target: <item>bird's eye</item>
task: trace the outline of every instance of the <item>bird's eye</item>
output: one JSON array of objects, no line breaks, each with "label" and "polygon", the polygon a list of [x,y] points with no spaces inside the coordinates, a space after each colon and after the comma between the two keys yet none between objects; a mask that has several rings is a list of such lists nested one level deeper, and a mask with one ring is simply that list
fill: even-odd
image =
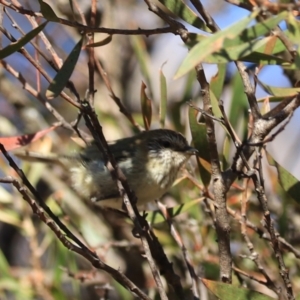
[{"label": "bird's eye", "polygon": [[168,141],[162,141],[162,143],[161,143],[164,148],[170,148],[171,146],[170,142]]}]

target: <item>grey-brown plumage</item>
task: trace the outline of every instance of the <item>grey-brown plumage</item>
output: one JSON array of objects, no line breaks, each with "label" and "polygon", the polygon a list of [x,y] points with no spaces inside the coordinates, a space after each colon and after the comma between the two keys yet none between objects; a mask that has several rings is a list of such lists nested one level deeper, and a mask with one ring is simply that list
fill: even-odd
[{"label": "grey-brown plumage", "polygon": [[[172,185],[177,177],[178,172],[183,165],[197,150],[189,146],[186,140],[181,134],[171,130],[159,129],[158,130],[146,131],[132,137],[121,139],[109,144],[109,147],[116,160],[126,177],[130,186],[134,191],[138,199],[138,205],[142,205],[150,201],[161,197]],[[102,153],[93,143],[84,149],[81,153],[65,156],[49,155],[45,156],[37,154],[29,153],[23,155],[19,153],[19,157],[53,162],[56,158],[70,168],[72,182],[74,189],[83,196],[97,202],[100,205],[120,209],[122,208],[122,200],[116,183],[112,178],[110,173],[106,167]]]}]

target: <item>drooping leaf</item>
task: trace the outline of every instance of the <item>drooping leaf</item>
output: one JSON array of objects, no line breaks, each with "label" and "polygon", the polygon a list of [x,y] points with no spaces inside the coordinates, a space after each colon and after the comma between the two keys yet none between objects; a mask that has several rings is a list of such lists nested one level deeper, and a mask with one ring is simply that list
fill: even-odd
[{"label": "drooping leaf", "polygon": [[300,194],[300,184],[299,180],[284,168],[269,154],[271,153],[265,152],[267,153],[267,157],[269,164],[273,166],[277,169],[278,175],[279,183],[285,192],[286,192],[299,204],[300,204],[300,200],[299,196]]},{"label": "drooping leaf", "polygon": [[43,17],[49,21],[55,22],[59,22],[59,18],[58,18],[53,10],[50,5],[46,3],[41,0],[39,0],[40,8],[41,14],[42,12]]},{"label": "drooping leaf", "polygon": [[133,49],[138,60],[142,75],[144,76],[149,93],[152,98],[153,92],[151,80],[149,68],[149,59],[150,61],[149,55],[147,51],[145,42],[142,36],[131,36],[131,38]]},{"label": "drooping leaf", "polygon": [[211,161],[209,150],[206,134],[206,128],[204,123],[198,123],[197,118],[198,112],[193,109],[194,108],[189,108],[189,121],[194,147],[198,150],[197,161],[199,169],[201,179],[205,187],[209,185],[211,177],[211,166],[210,159]]},{"label": "drooping leaf", "polygon": [[232,95],[231,105],[230,106],[228,115],[229,121],[233,128],[233,129],[237,130],[238,124],[242,123],[243,125],[243,134],[242,139],[243,141],[246,137],[247,131],[247,126],[246,122],[248,114],[248,107],[249,109],[247,98],[245,94],[244,89],[243,83],[239,74],[237,72],[232,79],[231,81],[231,85],[233,88],[234,92]]},{"label": "drooping leaf", "polygon": [[159,112],[160,124],[161,128],[164,128],[165,124],[166,113],[167,105],[167,88],[166,79],[162,71],[163,65],[160,70],[160,103]]},{"label": "drooping leaf", "polygon": [[145,91],[147,87],[144,82],[142,82],[141,87],[141,105],[142,113],[144,124],[145,129],[148,130],[150,129],[152,116],[152,103],[151,99],[147,97],[146,91]]},{"label": "drooping leaf", "polygon": [[213,92],[217,99],[220,99],[221,95],[223,90],[225,77],[226,73],[226,68],[227,66],[223,64],[219,64],[218,66],[218,70],[217,74],[212,77],[210,84],[210,88]]},{"label": "drooping leaf", "polygon": [[6,47],[0,50],[0,59],[3,59],[8,56],[18,51],[19,50],[29,42],[36,36],[44,29],[48,22],[44,22],[36,28],[29,32],[18,40],[12,43]]},{"label": "drooping leaf", "polygon": [[[219,98],[218,100],[214,93],[212,89],[210,89],[210,99],[212,107],[213,115],[218,118],[219,118],[223,117],[222,113],[219,107]],[[224,128],[225,130],[225,127]]]},{"label": "drooping leaf", "polygon": [[285,97],[280,97],[272,96],[268,96],[268,97],[265,97],[257,99],[258,102],[262,102],[266,101],[266,98],[267,98],[268,102],[271,102],[269,103],[274,102],[272,103],[276,102],[280,102],[284,100],[285,99],[287,98]]},{"label": "drooping leaf", "polygon": [[298,45],[294,48],[298,49],[296,51],[296,55],[294,58],[295,64],[297,69],[299,69],[300,67],[300,50],[298,44],[299,46],[300,30],[300,24],[299,19],[298,21],[290,11],[287,23],[288,27],[288,33],[289,38],[293,41],[295,45]]},{"label": "drooping leaf", "polygon": [[10,277],[11,275],[11,268],[4,254],[0,248],[0,267],[2,278],[6,277]]},{"label": "drooping leaf", "polygon": [[274,96],[279,97],[284,97],[295,96],[300,92],[300,88],[299,87],[295,88],[287,88],[271,86],[264,83],[261,80],[257,79],[260,86],[268,93]]},{"label": "drooping leaf", "polygon": [[100,47],[108,44],[112,41],[112,37],[114,36],[110,35],[101,41],[85,45],[87,46],[85,47]]},{"label": "drooping leaf", "polygon": [[46,92],[46,96],[48,99],[52,99],[58,96],[67,84],[73,72],[78,60],[81,50],[83,42],[83,38],[81,38],[79,42],[74,47],[64,63],[50,84]]}]

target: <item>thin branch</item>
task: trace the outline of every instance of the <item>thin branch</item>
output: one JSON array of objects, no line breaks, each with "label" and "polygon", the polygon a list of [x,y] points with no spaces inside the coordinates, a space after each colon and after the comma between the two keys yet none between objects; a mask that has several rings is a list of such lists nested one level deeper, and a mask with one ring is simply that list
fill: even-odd
[{"label": "thin branch", "polygon": [[[64,119],[62,115],[52,106],[48,100],[44,99],[44,97],[35,89],[30,85],[22,74],[14,69],[14,68],[5,61],[0,59],[0,63],[3,67],[5,69],[18,80],[22,85],[23,89],[40,101],[46,108],[61,124],[61,126],[73,132],[76,132],[72,125]],[[86,136],[86,132],[80,131],[80,135]]]},{"label": "thin branch", "polygon": [[[150,231],[149,225],[146,221],[145,218],[140,215],[136,205],[137,200],[134,191],[132,191],[122,171],[119,167],[113,155],[110,151],[106,140],[103,134],[102,128],[98,120],[94,110],[93,110],[88,101],[82,101],[82,111],[86,124],[92,135],[98,148],[103,154],[104,159],[107,168],[111,173],[112,178],[116,181],[120,194],[123,195],[123,202],[131,220],[132,220],[135,228],[141,240],[149,264],[157,285],[160,295],[162,299],[167,299],[159,273],[154,262],[153,256],[157,262],[162,257],[165,264],[168,264],[163,249],[151,230]],[[174,289],[184,295],[181,285],[177,284]],[[167,271],[172,274],[174,270],[170,269]],[[168,281],[169,285],[173,283],[173,281]]]},{"label": "thin branch", "polygon": [[114,101],[119,108],[119,111],[129,120],[132,125],[140,131],[144,130],[143,129],[134,119],[133,117],[127,109],[123,104],[120,99],[114,92],[108,75],[104,69],[103,68],[100,61],[96,59],[95,63],[98,70],[106,86],[106,87],[110,93],[110,96]]},{"label": "thin branch", "polygon": [[[118,29],[99,27],[95,27],[81,24],[75,21],[74,22],[61,18],[57,17],[58,19],[58,23],[67,26],[75,28],[84,33],[105,33],[109,35],[117,35],[115,34],[124,35],[143,35],[148,36],[152,35],[169,33],[180,34],[178,33],[174,33],[172,26],[162,27],[164,28],[144,29],[139,28],[137,29]],[[21,14],[30,16],[38,18],[45,18],[41,13],[30,10],[24,8],[20,5],[16,5],[8,2],[4,0],[0,0],[0,3],[9,8]]]},{"label": "thin branch", "polygon": [[[49,227],[66,248],[86,258],[95,268],[100,269],[110,274],[114,279],[133,293],[137,295],[144,300],[152,300],[138,288],[123,274],[119,271],[114,269],[102,262],[96,254],[89,249],[83,245],[83,247],[79,247],[74,244],[67,239],[65,235],[59,228],[59,226],[62,230],[60,219],[58,223],[51,216],[53,213],[46,212],[52,219],[52,220],[48,218],[44,212],[45,208],[41,209],[34,200],[30,197],[26,188],[17,180],[11,177],[1,178],[0,182],[5,183],[13,184],[22,196],[25,201],[29,204],[32,210],[39,218],[39,219]],[[72,234],[68,235],[71,239],[77,243],[77,238],[73,239]],[[0,143],[0,149],[2,146]],[[5,151],[3,154],[5,155]]]},{"label": "thin branch", "polygon": [[[283,121],[289,117],[300,105],[300,95],[296,95],[298,96],[293,98],[290,97],[282,102],[284,102],[283,104],[279,103],[280,109],[275,108],[261,118],[253,122],[252,134],[246,143],[252,144],[261,143],[270,132],[278,125]],[[238,159],[235,164],[235,168],[230,168],[225,171],[224,174],[227,189],[229,189],[233,182],[242,171],[245,165],[243,159]],[[243,145],[243,153],[246,160],[248,160],[251,156],[255,150],[255,147],[246,145],[245,148]]]},{"label": "thin branch", "polygon": [[151,1],[147,0],[144,0],[144,2],[148,5],[148,9],[152,12],[157,15],[167,23],[169,24],[170,28],[172,33],[176,35],[180,35],[181,38],[184,42],[188,40],[188,30],[179,22],[174,19],[162,10],[156,5]]},{"label": "thin branch", "polygon": [[280,270],[280,274],[282,278],[285,285],[287,296],[289,300],[295,300],[293,293],[292,285],[289,278],[289,273],[285,265],[284,260],[282,254],[280,250],[278,237],[275,230],[274,226],[274,222],[271,217],[271,214],[268,208],[267,199],[266,194],[265,196],[264,181],[262,171],[261,155],[258,153],[259,165],[259,172],[254,172],[251,177],[253,181],[257,195],[259,201],[263,211],[264,219],[264,226],[268,231],[270,235],[271,240],[271,244],[276,258],[278,263],[278,266]]},{"label": "thin branch", "polygon": [[248,199],[247,194],[247,186],[249,181],[249,177],[244,181],[245,185],[244,188],[244,192],[242,193],[241,204],[241,233],[246,243],[250,253],[251,253],[251,258],[254,262],[259,270],[264,276],[266,280],[267,281],[263,283],[268,287],[278,294],[280,293],[280,288],[276,286],[265,269],[261,263],[259,258],[259,254],[255,251],[254,246],[249,237],[247,233],[246,225],[247,223],[247,207],[246,209]]},{"label": "thin branch", "polygon": [[191,0],[191,2],[196,9],[200,15],[204,20],[205,21],[207,26],[213,31],[211,32],[215,32],[220,30],[220,28],[214,20],[210,15],[205,9],[201,2],[202,1],[195,0]]},{"label": "thin branch", "polygon": [[[23,46],[18,52],[22,54],[34,67],[37,71],[38,70],[41,75],[49,82],[53,81],[52,80],[45,70],[42,67],[29,53]],[[74,106],[78,108],[80,108],[80,105],[76,102],[64,92],[61,92],[60,95],[61,97]],[[16,40],[7,30],[0,26],[0,30],[10,41],[15,42]]]},{"label": "thin branch", "polygon": [[158,201],[156,201],[158,207],[163,215],[169,226],[169,227],[171,234],[178,245],[181,249],[185,263],[190,275],[192,280],[192,284],[193,296],[197,299],[199,299],[199,291],[198,289],[201,284],[200,280],[195,271],[195,269],[192,263],[187,250],[179,233],[176,229],[171,217],[168,212],[165,205]]},{"label": "thin branch", "polygon": [[[265,239],[266,241],[270,241],[270,235],[265,231],[254,224],[247,219],[246,222],[246,226],[254,231],[258,234],[259,238]],[[284,239],[277,234],[279,242],[281,243],[281,247],[285,248],[288,251],[294,254],[296,258],[300,259],[300,251],[298,250]],[[230,215],[238,222],[242,222],[242,217],[240,213],[228,207],[227,206],[227,210]]]}]

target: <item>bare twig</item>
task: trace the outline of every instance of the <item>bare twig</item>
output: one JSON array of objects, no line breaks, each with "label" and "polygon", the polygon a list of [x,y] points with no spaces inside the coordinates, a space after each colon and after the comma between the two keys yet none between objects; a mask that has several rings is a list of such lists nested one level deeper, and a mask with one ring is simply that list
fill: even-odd
[{"label": "bare twig", "polygon": [[[173,29],[172,26],[165,27],[161,28],[149,29],[140,29],[142,28],[134,29],[118,29],[99,27],[94,27],[81,24],[77,22],[74,22],[64,19],[58,17],[58,21],[60,24],[75,28],[84,33],[105,33],[109,35],[114,35],[118,34],[123,35],[143,35],[148,36],[157,34],[174,33]],[[16,5],[8,2],[4,0],[0,0],[0,3],[9,8],[21,14],[27,15],[39,18],[44,17],[41,13],[30,10],[24,8],[20,5]]]},{"label": "bare twig", "polygon": [[196,275],[195,269],[189,256],[189,254],[178,231],[177,231],[169,214],[167,210],[165,205],[158,201],[156,201],[159,208],[164,217],[167,222],[168,223],[171,234],[181,249],[183,256],[185,262],[190,275],[192,280],[192,288],[194,297],[200,298],[199,297],[199,290],[198,290],[201,283],[199,280],[199,276]]},{"label": "bare twig", "polygon": [[[82,101],[82,108],[83,116],[86,122],[86,124],[93,136],[96,144],[101,152],[103,153],[104,159],[107,163],[107,167],[110,171],[113,179],[115,179],[121,195],[123,195],[123,202],[131,220],[132,220],[143,245],[147,259],[156,282],[160,295],[163,299],[167,299],[160,277],[159,272],[157,269],[152,256],[156,257],[156,261],[160,261],[157,256],[164,258],[165,264],[167,263],[165,254],[161,246],[151,230],[150,230],[149,226],[144,217],[141,216],[138,211],[136,205],[136,197],[134,193],[131,189],[122,171],[118,166],[112,154],[109,149],[107,142],[103,134],[101,125],[100,124],[93,109],[92,109],[88,101]],[[182,287],[178,285],[178,281],[176,281],[177,285],[173,287],[183,295]],[[174,281],[168,281],[169,284],[173,284]],[[174,271],[169,269],[169,273]]]},{"label": "bare twig", "polygon": [[[51,78],[41,65],[31,56],[27,50],[26,51],[24,47],[17,52],[19,52],[33,65],[36,70],[38,70],[41,75],[49,82],[53,81],[52,80]],[[74,106],[78,108],[80,108],[80,105],[70,97],[64,92],[61,92],[60,95],[61,97]],[[16,40],[15,38],[2,27],[0,25],[0,30],[7,38],[13,42],[17,41]]]},{"label": "bare twig", "polygon": [[[29,195],[26,188],[17,180],[11,177],[1,178],[0,182],[5,183],[13,184],[22,196],[25,201],[29,204],[33,211],[39,218],[39,219],[49,227],[66,248],[86,258],[95,268],[100,269],[108,273],[118,282],[122,285],[128,288],[131,292],[136,294],[142,299],[147,300],[151,299],[145,294],[130,281],[124,274],[119,271],[112,268],[101,261],[96,254],[86,247],[68,230],[66,226],[62,224],[60,220],[56,218],[56,217],[48,207],[43,204],[41,209],[37,204]],[[7,152],[3,148],[2,144],[0,144],[0,148],[5,157]],[[71,240],[72,241],[70,241],[60,229],[60,228],[64,231]],[[51,219],[48,218],[44,211],[44,209],[51,218]],[[15,169],[14,165],[11,166],[18,172],[19,172],[18,168]],[[73,241],[78,244],[78,246],[71,242]],[[40,201],[39,197],[40,196],[36,195],[34,196],[38,196],[37,200]],[[32,193],[31,188],[29,183],[30,192]],[[9,157],[8,159],[9,163],[11,160]]]},{"label": "bare twig", "polygon": [[280,288],[277,287],[271,279],[268,273],[265,269],[261,263],[259,258],[259,254],[254,250],[254,246],[249,237],[247,233],[246,225],[247,223],[247,213],[246,215],[247,209],[246,210],[247,202],[247,185],[249,180],[248,178],[244,180],[245,186],[243,194],[242,192],[241,205],[241,232],[244,239],[251,254],[251,258],[255,263],[257,267],[264,276],[266,280],[264,284],[278,294],[280,292]]},{"label": "bare twig", "polygon": [[96,67],[98,70],[106,86],[106,87],[110,93],[110,96],[114,101],[119,108],[119,111],[124,114],[126,118],[130,121],[132,125],[138,129],[140,131],[144,130],[143,129],[134,119],[130,113],[127,109],[123,104],[120,99],[114,92],[111,85],[108,74],[106,72],[103,68],[100,61],[96,59],[95,64],[96,62]]},{"label": "bare twig", "polygon": [[[280,250],[278,236],[276,233],[274,226],[274,221],[272,220],[270,212],[268,208],[267,199],[264,189],[264,182],[261,164],[261,157],[258,153],[259,163],[259,173],[255,172],[251,176],[254,184],[258,199],[263,210],[265,227],[269,232],[274,253],[278,263],[278,266],[280,270],[280,274],[282,278],[285,285],[287,296],[289,300],[294,300],[295,298],[293,294],[293,289],[289,277],[289,273],[285,265],[282,254]],[[276,292],[279,294],[281,291]]]}]

